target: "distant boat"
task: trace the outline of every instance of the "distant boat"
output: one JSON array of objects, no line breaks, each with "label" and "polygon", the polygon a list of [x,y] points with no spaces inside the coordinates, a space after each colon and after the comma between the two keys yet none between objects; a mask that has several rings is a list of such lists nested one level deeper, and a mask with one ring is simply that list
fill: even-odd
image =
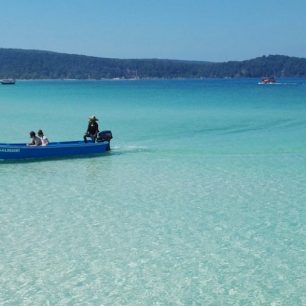
[{"label": "distant boat", "polygon": [[6,85],[12,85],[16,83],[15,79],[3,79],[2,81],[1,79],[1,84]]},{"label": "distant boat", "polygon": [[260,84],[269,84],[267,85],[271,84],[275,84],[276,82],[275,78],[273,77],[265,77],[264,79],[263,77],[259,83]]}]

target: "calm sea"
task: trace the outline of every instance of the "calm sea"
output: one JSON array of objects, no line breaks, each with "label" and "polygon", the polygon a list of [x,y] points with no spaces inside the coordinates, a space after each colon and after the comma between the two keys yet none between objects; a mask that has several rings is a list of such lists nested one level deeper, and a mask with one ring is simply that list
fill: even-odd
[{"label": "calm sea", "polygon": [[114,136],[111,153],[101,157],[24,163],[0,163],[0,305],[306,305],[306,79],[284,79],[275,85],[258,85],[255,79],[242,80],[160,81],[17,81],[16,86],[0,86],[0,142],[28,142],[28,131],[42,129],[51,141],[82,139],[90,115],[98,116],[101,129],[111,129]]}]

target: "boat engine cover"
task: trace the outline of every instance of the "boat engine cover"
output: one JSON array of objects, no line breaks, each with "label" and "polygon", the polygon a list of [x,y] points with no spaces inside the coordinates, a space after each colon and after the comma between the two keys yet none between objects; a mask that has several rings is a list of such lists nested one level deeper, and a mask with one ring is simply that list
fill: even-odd
[{"label": "boat engine cover", "polygon": [[97,138],[97,142],[109,141],[113,138],[112,133],[110,130],[106,130],[99,132]]}]

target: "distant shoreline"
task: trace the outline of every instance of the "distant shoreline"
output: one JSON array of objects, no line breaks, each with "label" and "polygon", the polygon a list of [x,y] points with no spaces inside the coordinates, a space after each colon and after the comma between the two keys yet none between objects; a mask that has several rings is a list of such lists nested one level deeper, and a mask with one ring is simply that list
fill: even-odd
[{"label": "distant shoreline", "polygon": [[[16,81],[21,82],[53,82],[51,81],[57,82],[61,81],[66,82],[84,82],[88,81],[89,82],[110,81],[114,82],[129,81],[133,82],[138,81],[199,81],[220,80],[253,80],[258,81],[262,78],[254,77],[236,77],[232,78],[226,77],[218,77],[214,78],[161,78],[154,78],[132,79],[123,79],[125,78],[119,79],[116,78],[112,79],[15,79]],[[281,77],[277,79],[305,79],[306,77],[306,76],[289,76],[287,77]]]}]

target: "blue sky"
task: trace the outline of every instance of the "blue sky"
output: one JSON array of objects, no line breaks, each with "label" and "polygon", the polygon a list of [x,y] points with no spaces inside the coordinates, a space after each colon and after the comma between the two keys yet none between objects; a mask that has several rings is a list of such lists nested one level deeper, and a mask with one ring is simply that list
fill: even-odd
[{"label": "blue sky", "polygon": [[46,50],[103,57],[122,58],[160,58],[217,61],[242,60],[270,54],[279,54],[302,57],[306,57],[306,0],[260,0],[254,1],[246,0],[95,0],[0,0],[0,48],[17,48]]}]

